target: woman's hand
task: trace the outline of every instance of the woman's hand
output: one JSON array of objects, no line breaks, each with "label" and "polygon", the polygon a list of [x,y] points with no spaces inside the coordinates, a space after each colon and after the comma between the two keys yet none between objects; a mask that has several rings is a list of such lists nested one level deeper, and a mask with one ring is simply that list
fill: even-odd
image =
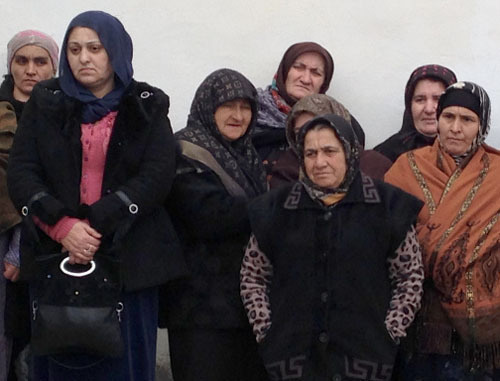
[{"label": "woman's hand", "polygon": [[20,269],[17,267],[8,262],[4,261],[4,267],[5,269],[3,274],[6,279],[8,279],[13,282],[17,281],[19,278]]},{"label": "woman's hand", "polygon": [[87,264],[92,260],[95,253],[98,249],[100,245],[102,235],[85,222],[81,221],[75,223],[70,232],[60,242],[69,253],[69,262],[72,264]]}]

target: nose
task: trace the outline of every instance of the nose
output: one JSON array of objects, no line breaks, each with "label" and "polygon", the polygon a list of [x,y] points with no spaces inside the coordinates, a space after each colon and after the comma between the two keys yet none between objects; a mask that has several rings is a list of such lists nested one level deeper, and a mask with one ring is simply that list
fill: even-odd
[{"label": "nose", "polygon": [[314,164],[316,168],[323,168],[326,164],[325,155],[320,151],[319,151],[316,156]]},{"label": "nose", "polygon": [[233,118],[238,121],[241,121],[243,119],[242,108],[240,105],[237,105],[234,109],[233,114]]},{"label": "nose", "polygon": [[309,70],[304,70],[302,74],[301,79],[302,82],[307,84],[311,83],[311,78],[312,78],[311,74]]},{"label": "nose", "polygon": [[450,129],[453,133],[457,133],[461,132],[461,126],[459,118],[456,118],[452,123],[450,127]]},{"label": "nose", "polygon": [[84,48],[82,48],[79,54],[79,59],[81,63],[87,63],[89,60],[89,55],[86,49]]},{"label": "nose", "polygon": [[428,114],[434,114],[436,111],[437,107],[437,103],[435,100],[431,99],[430,99],[428,100],[427,100],[424,107],[424,111]]},{"label": "nose", "polygon": [[27,71],[25,72],[29,75],[33,75],[36,74],[36,69],[34,61],[30,59],[27,66]]}]

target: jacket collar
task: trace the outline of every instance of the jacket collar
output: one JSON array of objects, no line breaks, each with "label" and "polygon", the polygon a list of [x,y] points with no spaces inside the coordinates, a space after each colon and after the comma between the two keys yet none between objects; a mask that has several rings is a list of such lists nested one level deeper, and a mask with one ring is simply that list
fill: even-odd
[{"label": "jacket collar", "polygon": [[[338,204],[371,203],[380,203],[381,199],[374,180],[370,177],[361,172],[358,172],[346,195]],[[285,209],[327,209],[328,207],[312,199],[306,191],[300,182],[296,182],[289,191],[287,196],[283,205]]]}]

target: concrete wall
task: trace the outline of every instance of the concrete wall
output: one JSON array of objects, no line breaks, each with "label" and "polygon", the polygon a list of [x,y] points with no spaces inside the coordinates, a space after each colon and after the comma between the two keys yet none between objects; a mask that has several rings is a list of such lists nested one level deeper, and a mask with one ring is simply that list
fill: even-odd
[{"label": "concrete wall", "polygon": [[499,49],[500,33],[500,3],[496,0],[371,0],[215,0],[211,1],[189,0],[178,1],[158,0],[88,0],[84,2],[52,0],[0,0],[2,12],[2,32],[0,38],[0,74],[5,73],[6,44],[12,35],[20,29],[36,28],[51,34],[60,43],[71,18],[83,10],[101,9],[119,17],[134,40],[134,63],[136,80],[144,80],[165,90],[171,97],[171,119],[175,130],[184,127],[191,100],[198,85],[211,71],[221,67],[229,67],[241,71],[259,88],[270,83],[282,55],[289,45],[298,41],[312,40],[321,43],[332,53],[335,63],[335,72],[329,93],[345,104],[364,127],[367,137],[367,147],[371,147],[401,127],[404,86],[411,71],[417,66],[429,63],[439,63],[451,67],[460,79],[473,81],[485,87],[491,97],[493,106],[493,127],[488,142],[500,147],[500,130],[495,130],[496,106],[500,97]]}]

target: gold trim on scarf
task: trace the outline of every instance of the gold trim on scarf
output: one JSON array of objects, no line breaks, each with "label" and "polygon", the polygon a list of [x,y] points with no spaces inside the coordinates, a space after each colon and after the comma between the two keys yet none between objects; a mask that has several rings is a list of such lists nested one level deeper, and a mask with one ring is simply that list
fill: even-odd
[{"label": "gold trim on scarf", "polygon": [[428,207],[431,217],[435,213],[436,205],[431,192],[425,180],[416,163],[415,157],[413,151],[407,153],[408,162],[411,168],[420,187],[424,195],[425,201]]},{"label": "gold trim on scarf", "polygon": [[[467,195],[465,200],[460,209],[457,215],[452,222],[450,226],[443,234],[433,250],[429,266],[431,273],[433,273],[434,269],[434,264],[438,253],[445,241],[463,217],[470,206],[486,176],[488,172],[489,168],[489,160],[488,155],[484,154],[481,160],[483,163],[483,167],[480,172],[473,185]],[[447,186],[451,186],[448,181]]]}]

